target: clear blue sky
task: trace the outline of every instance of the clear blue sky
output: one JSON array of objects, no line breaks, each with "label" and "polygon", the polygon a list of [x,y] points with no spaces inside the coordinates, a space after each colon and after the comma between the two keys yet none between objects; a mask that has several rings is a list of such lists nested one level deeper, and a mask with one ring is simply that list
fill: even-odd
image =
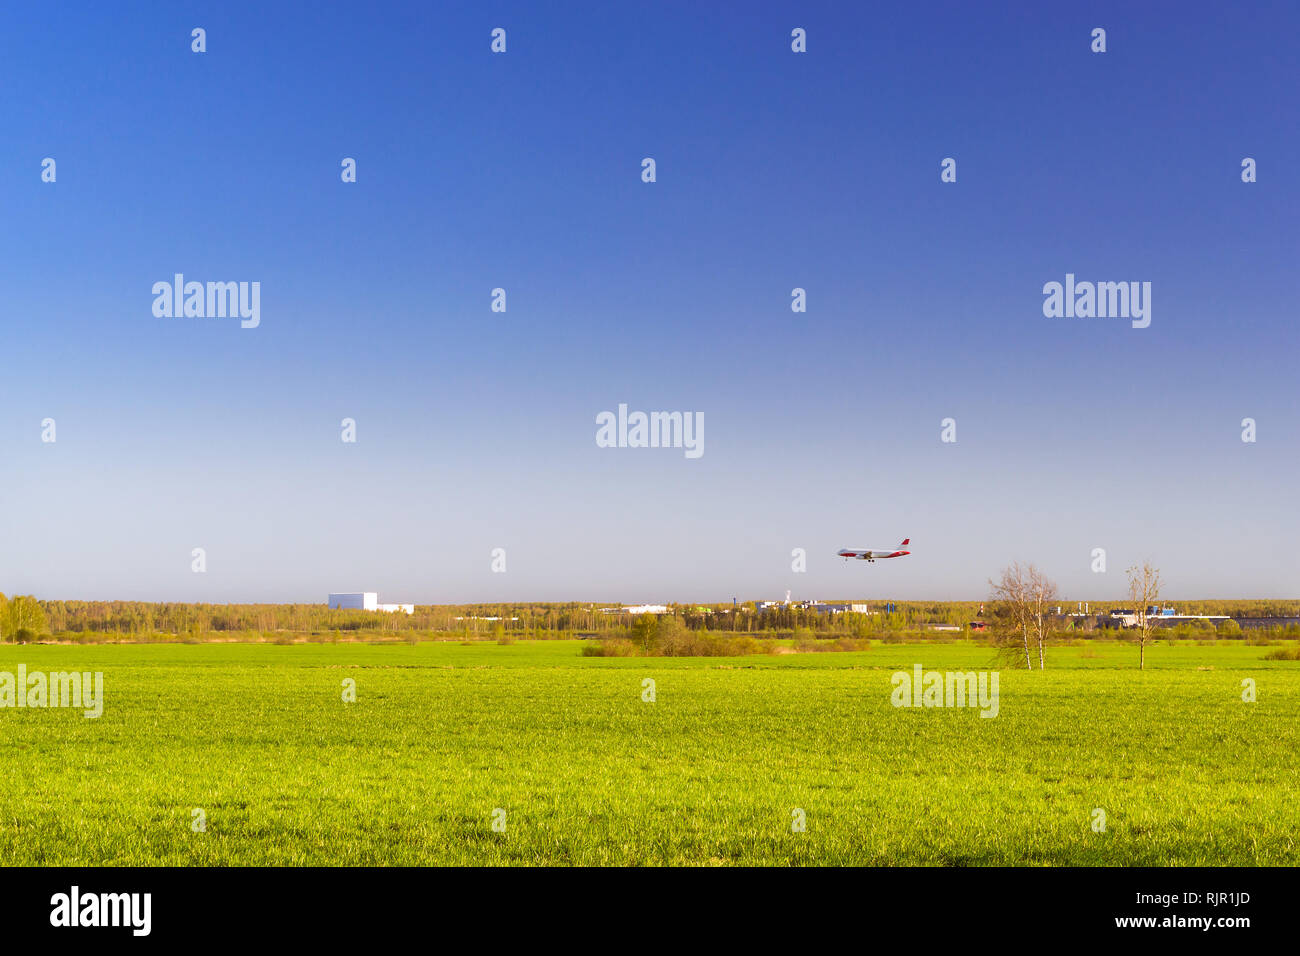
[{"label": "clear blue sky", "polygon": [[[1021,4],[654,4],[361,4],[336,13],[316,4],[9,5],[0,16],[5,134],[0,149],[4,307],[0,396],[0,590],[49,598],[322,602],[329,590],[376,590],[387,601],[555,600],[650,601],[780,597],[980,598],[1002,564],[1033,560],[1057,579],[1066,598],[1118,598],[1128,563],[1154,559],[1172,597],[1296,596],[1300,406],[1297,400],[1298,107],[1295,3]],[[154,318],[152,284],[179,272],[194,280],[261,282],[261,327],[244,330],[232,319]],[[1152,282],[1152,322],[1044,317],[1042,286],[1070,272],[1082,280]],[[703,412],[706,451],[597,448],[595,416],[618,407]],[[907,535],[915,554],[872,566],[835,559],[839,546],[891,546]],[[1091,573],[1092,548],[1107,548],[1108,574]],[[1258,183],[1241,183],[1242,157],[1258,160]],[[341,158],[357,159],[358,182],[340,182]],[[507,53],[489,52],[492,28],[507,29]],[[808,53],[790,52],[792,28],[807,29]],[[958,182],[940,183],[942,158],[957,159]],[[808,312],[791,313],[791,288],[807,289]],[[207,29],[207,53],[191,53],[191,28]],[[507,289],[508,312],[489,311],[492,288]],[[193,547],[207,549],[207,574],[190,572]],[[794,547],[808,550],[807,574],[790,572]],[[1107,53],[1090,52],[1092,28],[1107,29]],[[357,444],[340,441],[342,418],[357,420]],[[1242,418],[1257,419],[1258,442],[1241,442]],[[939,441],[943,418],[957,420],[957,443]],[[658,182],[640,181],[645,156],[656,158]],[[57,182],[41,182],[42,158],[57,160]],[[506,548],[507,573],[489,569],[495,547]],[[42,419],[56,419],[57,442],[41,442]]]}]

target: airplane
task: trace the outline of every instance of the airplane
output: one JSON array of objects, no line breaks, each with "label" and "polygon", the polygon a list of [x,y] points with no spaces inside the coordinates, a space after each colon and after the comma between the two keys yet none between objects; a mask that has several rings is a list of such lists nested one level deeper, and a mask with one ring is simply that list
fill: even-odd
[{"label": "airplane", "polygon": [[905,538],[895,550],[850,549],[846,548],[839,551],[837,555],[846,558],[854,558],[874,563],[875,558],[893,558],[908,555],[912,552],[904,550],[910,543],[910,538]]}]

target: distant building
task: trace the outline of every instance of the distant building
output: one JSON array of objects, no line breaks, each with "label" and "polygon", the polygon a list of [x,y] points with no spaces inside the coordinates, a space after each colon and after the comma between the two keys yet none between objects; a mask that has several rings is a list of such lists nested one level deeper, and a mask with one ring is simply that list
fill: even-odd
[{"label": "distant building", "polygon": [[867,604],[863,603],[846,603],[826,604],[818,602],[813,602],[807,606],[819,613],[839,614],[844,613],[857,613],[864,614],[871,613]]},{"label": "distant building", "polygon": [[818,613],[838,614],[843,613],[872,613],[866,603],[825,603],[815,599],[809,600],[792,600],[788,591],[784,601],[764,601],[756,602],[756,606],[759,611],[788,608],[795,610],[811,610]]},{"label": "distant building", "polygon": [[762,601],[756,602],[756,608],[761,611],[779,607],[795,607],[801,609],[807,607],[807,602],[791,602],[791,591],[788,590],[784,601]]},{"label": "distant building", "polygon": [[[1196,615],[1178,614],[1175,608],[1152,606],[1146,609],[1145,617],[1152,626],[1174,626],[1179,624],[1203,621],[1215,626],[1228,620],[1228,616],[1218,615]],[[1103,615],[1098,615],[1098,625],[1103,627],[1108,626],[1118,626],[1126,628],[1139,627],[1143,614],[1132,608],[1110,609],[1108,623]]]},{"label": "distant building", "polygon": [[1267,629],[1300,626],[1300,617],[1260,617],[1256,618],[1242,618],[1236,619],[1239,626],[1244,629]]},{"label": "distant building", "polygon": [[343,593],[330,593],[328,599],[328,605],[330,609],[345,609],[378,610],[377,592],[347,592]]},{"label": "distant building", "polygon": [[402,611],[408,614],[414,614],[414,604],[379,604],[377,598],[377,592],[333,592],[328,595],[328,608],[333,609],[352,609],[372,611],[395,612]]}]

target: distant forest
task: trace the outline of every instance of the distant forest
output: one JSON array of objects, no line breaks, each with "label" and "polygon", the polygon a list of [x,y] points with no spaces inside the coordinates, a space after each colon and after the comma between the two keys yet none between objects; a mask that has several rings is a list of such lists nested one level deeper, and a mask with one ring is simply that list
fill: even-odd
[{"label": "distant forest", "polygon": [[[13,641],[21,628],[24,639],[86,637],[100,640],[118,635],[123,639],[273,639],[286,635],[331,639],[362,639],[366,636],[542,639],[587,636],[618,637],[630,634],[636,617],[625,612],[606,613],[604,605],[578,602],[445,605],[417,605],[414,614],[328,609],[324,604],[205,604],[120,601],[39,601],[31,597],[0,597],[0,640]],[[669,613],[688,629],[761,637],[811,633],[815,635],[864,637],[923,630],[928,626],[965,627],[981,617],[982,602],[948,602],[866,601],[872,613],[828,613],[785,605],[760,610],[753,602],[709,605],[669,605]],[[1181,613],[1227,615],[1235,618],[1300,617],[1300,600],[1165,600]],[[1123,601],[1091,603],[1091,615],[1123,606]],[[1092,616],[1073,620],[1074,628],[1092,629]],[[1062,613],[1076,612],[1077,605],[1061,601]],[[1198,636],[1196,624],[1187,626],[1188,633],[1168,636]]]}]

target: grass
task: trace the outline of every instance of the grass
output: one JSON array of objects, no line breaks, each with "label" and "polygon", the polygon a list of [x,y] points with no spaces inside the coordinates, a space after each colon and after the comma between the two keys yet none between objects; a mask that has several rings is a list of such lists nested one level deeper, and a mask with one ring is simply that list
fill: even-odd
[{"label": "grass", "polygon": [[[98,721],[68,709],[0,709],[0,858],[10,865],[605,864],[866,864],[1295,865],[1300,862],[1300,667],[1242,645],[1147,647],[1148,671],[1136,671],[1137,648],[1107,641],[1052,649],[1046,673],[1000,670],[1000,716],[982,720],[973,709],[894,709],[889,703],[894,670],[985,670],[991,651],[975,644],[884,645],[860,652],[699,659],[582,657],[578,642],[543,641],[512,644],[0,646],[0,671],[103,670],[106,704]],[[1242,679],[1255,680],[1258,702],[1242,702]],[[357,703],[341,701],[344,678],[356,680]],[[190,829],[195,807],[206,813],[206,833]],[[1095,807],[1107,814],[1104,834],[1090,828]],[[805,811],[806,833],[790,829],[795,808]],[[645,678],[655,681],[656,701],[641,701]],[[495,809],[505,810],[504,832],[491,828]]]}]

